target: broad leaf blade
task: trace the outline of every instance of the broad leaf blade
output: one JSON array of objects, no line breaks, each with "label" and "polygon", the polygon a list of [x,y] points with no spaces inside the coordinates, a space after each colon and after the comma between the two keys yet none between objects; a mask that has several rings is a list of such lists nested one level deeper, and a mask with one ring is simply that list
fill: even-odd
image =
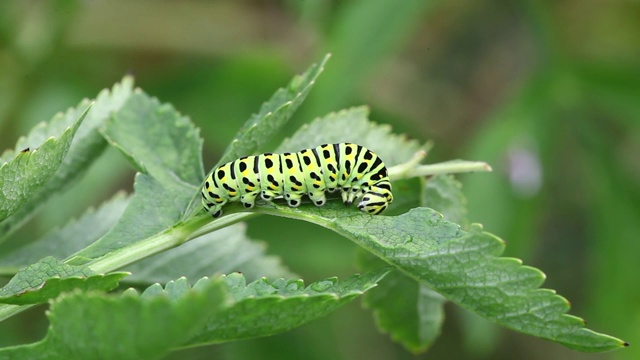
[{"label": "broad leaf blade", "polygon": [[605,351],[621,347],[625,344],[618,339],[586,329],[582,320],[566,314],[569,309],[569,302],[551,290],[538,288],[544,280],[544,274],[537,269],[525,266],[517,259],[499,257],[504,249],[504,243],[496,237],[483,231],[479,225],[472,226],[469,232],[464,232],[456,225],[442,220],[439,214],[429,209],[422,208],[413,210],[394,219],[384,217],[337,219],[338,230],[349,232],[352,239],[408,274],[424,283],[458,304],[500,324],[525,333],[551,340],[582,351]]},{"label": "broad leaf blade", "polygon": [[[40,190],[19,208],[11,217],[4,220],[0,225],[0,242],[27,220],[45,203],[48,198],[70,186],[76,180],[80,178],[97,157],[101,155],[107,144],[103,137],[97,130],[110,115],[112,111],[118,110],[133,91],[133,78],[126,77],[119,83],[114,85],[111,91],[105,89],[98,95],[77,131],[63,160],[57,170]],[[57,114],[45,128],[54,129],[72,125],[91,102],[84,100],[75,108],[68,111],[64,114]],[[25,139],[21,139],[18,144],[17,149],[23,149],[27,147],[35,147],[38,140],[43,141],[46,136],[51,136],[39,129]],[[3,157],[8,156],[8,152]]]},{"label": "broad leaf blade", "polygon": [[[77,130],[89,109],[85,108],[81,115],[70,125],[59,129],[59,121],[52,121],[51,125],[42,124],[33,129],[28,138],[21,139],[17,145],[20,152],[16,154],[10,151],[5,152],[0,159],[0,220],[4,220],[14,213],[39,191],[54,174],[61,164],[69,148]],[[5,230],[0,229],[3,234],[6,230],[6,226],[2,226]]]},{"label": "broad leaf blade", "polygon": [[[415,353],[426,351],[435,341],[440,334],[441,329],[444,318],[444,305],[446,299],[425,285],[399,271],[394,271],[388,275],[378,287],[366,293],[363,299],[364,304],[373,310],[378,325],[380,329],[390,334],[392,339],[400,343],[409,350]],[[447,220],[459,223],[466,223],[466,200],[461,191],[461,186],[452,176],[442,175],[429,178],[426,182],[422,180],[419,185],[421,189],[412,191],[414,200],[417,192],[420,203],[440,211]],[[365,269],[371,269],[387,264],[368,253],[362,252],[359,263]]]},{"label": "broad leaf blade", "polygon": [[136,92],[113,117],[103,130],[112,145],[116,146],[141,172],[136,175],[134,186],[135,193],[123,215],[111,231],[96,242],[77,253],[72,261],[73,264],[82,264],[166,230],[179,222],[203,177],[201,154],[202,143],[197,130],[189,120],[178,113],[171,106],[163,104],[141,92]]},{"label": "broad leaf blade", "polygon": [[184,345],[189,346],[273,335],[293,328],[327,315],[374,286],[387,273],[383,270],[363,275],[353,276],[341,282],[334,278],[317,282],[305,287],[302,280],[288,280],[280,279],[272,281],[263,279],[247,284],[242,274],[231,274],[223,278],[230,288],[230,293],[234,300],[230,307],[208,319],[203,329]]},{"label": "broad leaf blade", "polygon": [[58,296],[64,292],[68,292],[74,289],[91,290],[111,290],[118,285],[119,281],[129,273],[113,273],[105,275],[96,274],[88,268],[68,265],[61,262],[52,257],[46,257],[40,261],[27,267],[16,274],[5,287],[0,289],[0,302],[8,304],[33,304],[42,303]]},{"label": "broad leaf blade", "polygon": [[136,91],[125,103],[120,111],[114,113],[111,119],[107,121],[102,132],[110,143],[124,153],[127,158],[133,162],[137,169],[154,177],[163,184],[179,182],[196,186],[200,184],[204,175],[201,156],[202,142],[198,131],[188,118],[181,116],[170,104],[164,104],[140,91]]},{"label": "broad leaf blade", "polygon": [[581,351],[604,351],[616,349],[627,344],[619,339],[586,329],[584,321],[576,317],[566,314],[570,307],[568,301],[551,290],[537,288],[544,282],[544,275],[540,270],[522,265],[519,259],[500,257],[504,250],[504,242],[493,235],[483,231],[479,224],[472,225],[469,231],[464,231],[456,224],[443,220],[441,214],[429,208],[417,208],[399,216],[371,216],[360,214],[356,209],[346,212],[340,204],[330,203],[321,208],[307,206],[292,208],[275,204],[258,207],[257,212],[299,219],[312,222],[336,231],[457,304],[497,323],[521,332],[550,340]]},{"label": "broad leaf blade", "polygon": [[164,356],[173,348],[184,342],[200,329],[207,318],[224,308],[227,301],[226,286],[220,279],[206,281],[197,290],[188,288],[188,284],[182,284],[186,280],[179,280],[163,289],[152,291],[142,296],[129,292],[116,296],[94,293],[83,294],[78,292],[64,295],[53,301],[48,316],[51,322],[46,338],[37,343],[9,348],[0,349],[0,358],[57,359],[86,359],[89,354],[97,354],[104,359],[155,359]]},{"label": "broad leaf blade", "polygon": [[295,77],[286,88],[281,88],[266,102],[262,106],[259,112],[251,117],[242,127],[219,161],[217,165],[234,160],[242,156],[250,155],[261,149],[264,144],[285,125],[291,116],[304,100],[322,71],[330,56],[326,55],[320,63],[312,65],[304,74]]}]

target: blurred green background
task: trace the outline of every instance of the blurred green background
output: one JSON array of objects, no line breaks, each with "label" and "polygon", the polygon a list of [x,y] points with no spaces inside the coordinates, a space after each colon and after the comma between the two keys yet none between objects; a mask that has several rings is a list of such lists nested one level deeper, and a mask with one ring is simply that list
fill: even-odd
[{"label": "blurred green background", "polygon": [[[559,1],[417,1],[413,0],[201,1],[0,1],[0,151],[10,147],[34,125],[113,84],[131,72],[138,86],[189,116],[201,128],[205,143],[205,168],[211,168],[240,125],[280,86],[329,51],[334,55],[308,99],[287,130],[288,134],[314,117],[349,106],[369,104],[373,119],[421,141],[434,140],[429,163],[457,158],[489,161],[495,172],[462,176],[471,219],[507,241],[507,255],[521,258],[549,275],[544,287],[553,288],[573,302],[572,314],[586,318],[591,329],[614,335],[632,343],[628,349],[606,354],[585,354],[488,324],[452,305],[447,306],[447,318],[441,337],[427,354],[411,355],[376,330],[371,314],[356,301],[327,318],[279,336],[181,351],[171,356],[176,359],[246,359],[267,358],[290,359],[640,359],[640,159],[640,2],[634,1],[569,0]],[[309,282],[335,275],[343,278],[355,271],[356,247],[327,231],[282,219],[259,218],[250,222],[250,236],[268,241],[270,253],[282,256],[291,269]],[[131,190],[133,172],[116,152],[109,150],[70,194],[55,199],[50,206],[12,239],[28,242],[114,194],[119,189]],[[41,307],[0,324],[0,346],[41,339],[48,326]]]}]

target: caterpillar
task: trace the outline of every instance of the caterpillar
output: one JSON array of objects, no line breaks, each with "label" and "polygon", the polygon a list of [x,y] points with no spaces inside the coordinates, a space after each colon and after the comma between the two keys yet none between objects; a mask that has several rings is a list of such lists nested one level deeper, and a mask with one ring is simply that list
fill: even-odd
[{"label": "caterpillar", "polygon": [[281,154],[266,153],[254,156],[246,156],[224,164],[212,170],[206,178],[202,191],[203,205],[206,211],[216,218],[222,214],[222,208],[226,203],[240,201],[247,210],[253,207],[258,196],[267,202],[283,196],[290,207],[300,206],[302,197],[306,195],[317,206],[323,206],[326,201],[325,191],[332,193],[339,190],[343,201],[347,206],[359,200],[357,207],[362,211],[369,214],[380,214],[393,200],[392,189],[385,164],[375,153],[361,145],[349,143],[322,144],[316,148],[304,149],[295,153],[288,152]]}]

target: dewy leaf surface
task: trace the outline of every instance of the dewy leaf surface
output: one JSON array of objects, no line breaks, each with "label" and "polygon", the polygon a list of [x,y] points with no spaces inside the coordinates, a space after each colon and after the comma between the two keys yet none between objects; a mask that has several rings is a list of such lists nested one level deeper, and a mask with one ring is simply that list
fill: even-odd
[{"label": "dewy leaf surface", "polygon": [[78,292],[63,295],[53,301],[49,313],[50,325],[48,333],[42,341],[32,344],[0,349],[0,358],[19,359],[85,359],[94,355],[104,359],[155,359],[163,357],[172,349],[188,340],[192,335],[202,327],[205,321],[226,306],[228,300],[226,286],[221,279],[209,280],[201,283],[198,289],[191,289],[184,278],[162,288],[147,292],[141,296],[132,291],[116,296],[90,292],[86,294]]},{"label": "dewy leaf surface", "polygon": [[[84,100],[76,107],[63,114],[58,114],[46,125],[39,125],[28,137],[19,140],[16,149],[21,150],[27,148],[33,149],[57,131],[60,132],[66,127],[73,125],[90,104],[91,108],[85,117],[77,131],[65,156],[57,170],[39,190],[36,194],[31,197],[10,217],[0,223],[0,242],[13,231],[27,220],[45,203],[48,198],[70,186],[76,180],[80,178],[97,157],[101,155],[107,143],[97,129],[102,126],[104,122],[112,112],[120,108],[133,91],[133,78],[126,77],[119,83],[114,85],[111,91],[104,89],[97,97],[91,106],[91,101]],[[13,156],[13,152],[8,152],[3,155],[2,159]],[[0,165],[5,161],[0,160]]]},{"label": "dewy leaf surface", "polygon": [[173,249],[157,254],[125,268],[133,274],[126,280],[138,283],[165,283],[179,276],[184,276],[190,279],[196,279],[217,274],[226,274],[234,272],[240,272],[251,281],[262,277],[273,278],[283,277],[290,278],[294,276],[281,262],[281,258],[274,256],[267,256],[265,252],[266,244],[249,239],[246,234],[246,224],[238,223],[201,236]]},{"label": "dewy leaf surface", "polygon": [[234,160],[242,156],[250,155],[260,150],[263,145],[287,123],[291,116],[304,100],[315,83],[317,78],[324,69],[324,67],[330,56],[326,55],[320,63],[312,65],[306,72],[293,78],[287,87],[277,90],[268,101],[263,104],[258,113],[253,115],[243,126],[233,140],[219,161],[217,165]]},{"label": "dewy leaf surface", "polygon": [[582,319],[566,314],[570,307],[568,301],[551,290],[538,288],[544,282],[544,274],[537,269],[523,265],[519,259],[500,257],[504,250],[504,242],[493,235],[483,231],[480,225],[472,225],[469,231],[462,230],[458,225],[444,220],[440,214],[430,208],[417,208],[399,216],[369,216],[361,214],[356,210],[347,213],[341,205],[330,203],[321,208],[306,207],[290,208],[276,204],[256,208],[258,212],[310,221],[336,231],[457,304],[497,323],[522,332],[550,340],[581,351],[605,351],[619,348],[627,344],[618,339],[586,329]]},{"label": "dewy leaf surface", "polygon": [[[75,118],[73,123],[60,129],[59,122],[53,120],[51,125],[41,124],[35,127],[27,138],[19,140],[17,144],[18,154],[8,150],[0,159],[0,220],[4,220],[15,212],[26,202],[39,191],[58,169],[71,144],[73,137],[81,123],[87,113],[88,108],[85,108],[81,115]],[[7,229],[2,225],[0,233],[4,233]]]},{"label": "dewy leaf surface", "polygon": [[76,288],[87,290],[110,290],[116,287],[118,282],[129,273],[113,273],[105,275],[99,275],[87,268],[68,265],[52,257],[46,257],[38,262],[18,272],[5,287],[0,288],[0,302],[8,304],[31,304],[42,303],[63,293]]},{"label": "dewy leaf surface", "polygon": [[[189,346],[273,335],[304,324],[329,314],[359,295],[372,288],[386,274],[387,270],[381,270],[375,272],[353,276],[341,282],[334,278],[317,282],[305,287],[302,280],[291,280],[279,279],[273,281],[262,279],[246,285],[245,277],[240,274],[231,274],[223,278],[229,287],[233,302],[231,306],[207,320],[204,327],[184,345]],[[194,288],[200,287],[198,282]]]}]

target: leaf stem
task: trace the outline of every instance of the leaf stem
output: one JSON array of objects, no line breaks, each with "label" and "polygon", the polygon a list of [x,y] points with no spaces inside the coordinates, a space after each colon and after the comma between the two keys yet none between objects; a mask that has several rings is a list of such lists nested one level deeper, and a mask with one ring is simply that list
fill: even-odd
[{"label": "leaf stem", "polygon": [[408,162],[389,168],[389,175],[392,181],[421,176],[426,176],[442,174],[463,173],[470,172],[485,171],[489,172],[493,170],[488,163],[484,162],[476,161],[456,160],[433,164],[421,165],[419,163],[426,154],[424,151],[418,151]]}]

